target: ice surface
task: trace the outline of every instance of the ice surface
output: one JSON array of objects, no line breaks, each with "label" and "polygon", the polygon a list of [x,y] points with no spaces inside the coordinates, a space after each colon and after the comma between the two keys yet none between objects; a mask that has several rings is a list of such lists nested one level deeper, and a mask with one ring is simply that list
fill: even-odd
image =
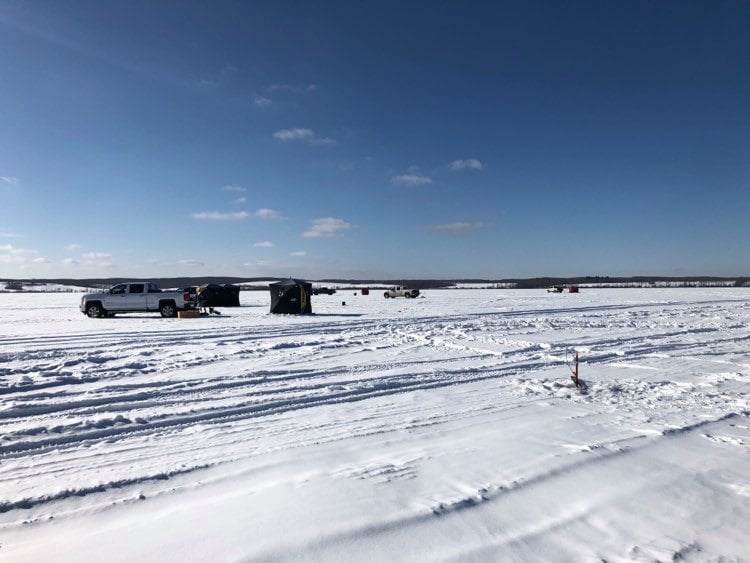
[{"label": "ice surface", "polygon": [[[425,290],[423,298],[385,300],[379,291],[366,297],[345,292],[313,298],[314,316],[270,316],[268,292],[242,292],[242,307],[222,309],[222,315],[192,319],[163,319],[156,315],[119,315],[112,319],[89,319],[79,312],[76,294],[0,294],[0,558],[4,561],[126,561],[281,560],[370,561],[469,560],[564,561],[745,560],[750,558],[750,406],[750,290],[729,288],[587,289],[578,294],[549,294],[542,290]],[[571,385],[569,363],[578,350],[583,391]]]}]

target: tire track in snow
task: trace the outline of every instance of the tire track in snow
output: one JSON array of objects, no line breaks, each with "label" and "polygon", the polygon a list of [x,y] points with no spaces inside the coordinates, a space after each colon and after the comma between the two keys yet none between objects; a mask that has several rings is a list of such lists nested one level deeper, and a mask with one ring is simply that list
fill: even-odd
[{"label": "tire track in snow", "polygon": [[[349,545],[356,538],[374,538],[396,532],[401,536],[436,518],[444,519],[457,517],[473,510],[480,510],[511,495],[522,494],[528,490],[561,479],[569,479],[573,475],[608,463],[612,463],[643,450],[657,446],[661,440],[669,439],[729,420],[748,417],[749,413],[731,413],[694,425],[689,425],[655,437],[641,435],[601,445],[583,457],[579,457],[567,463],[511,481],[488,483],[467,494],[452,496],[390,516],[362,524],[354,523],[299,546],[286,546],[286,553],[304,552],[314,559],[326,559],[327,550],[334,548],[333,554],[340,553],[339,547]],[[511,536],[501,535],[490,545],[484,545],[475,550],[470,544],[458,549],[451,558],[465,558],[494,559],[499,545],[521,541],[525,538],[535,536],[583,517],[586,509],[580,507],[571,512],[570,506],[565,506],[562,511],[551,502],[545,510],[554,510],[547,519],[539,520],[534,519]],[[274,553],[259,554],[259,559],[274,559]],[[428,549],[421,554],[434,558],[438,555]],[[445,557],[445,552],[441,552],[440,557]]]},{"label": "tire track in snow", "polygon": [[0,514],[8,512],[15,509],[28,509],[36,507],[40,505],[73,497],[81,497],[96,493],[100,493],[112,489],[120,489],[126,487],[151,481],[158,481],[167,480],[176,476],[191,473],[195,471],[208,468],[211,465],[202,465],[184,469],[170,471],[153,475],[142,476],[105,483],[101,483],[97,485],[88,487],[73,489],[68,489],[44,496],[36,497],[29,497],[13,501],[0,501]]},{"label": "tire track in snow", "polygon": [[[250,399],[283,393],[309,393],[330,387],[327,379],[333,374],[330,370],[323,373],[315,371],[299,372],[289,375],[288,371],[274,375],[270,372],[251,375],[249,379],[233,376],[224,381],[202,380],[183,382],[185,389],[154,393],[142,393],[118,396],[104,390],[103,397],[65,403],[37,405],[18,404],[0,413],[0,419],[21,418],[43,414],[63,414],[67,411],[85,414],[97,411],[91,407],[121,405],[113,410],[120,411],[147,406],[202,402],[207,399],[206,395],[228,390],[250,390],[243,394],[243,398]],[[404,392],[489,378],[517,375],[521,372],[564,365],[564,361],[547,359],[543,362],[530,362],[525,358],[529,348],[505,354],[505,361],[501,369],[492,366],[480,368],[485,372],[480,378],[476,369],[472,377],[420,375],[421,384],[410,380],[402,381],[397,377],[370,379],[364,388],[356,386],[361,380],[339,380],[338,385],[355,387],[347,393],[335,393],[325,400],[316,395],[298,398],[291,401],[222,409],[212,409],[208,412],[187,417],[175,417],[173,423],[176,427],[191,422],[206,422],[214,419],[235,418],[244,413],[255,415],[259,412],[275,413],[283,410],[279,405],[286,404],[287,409],[304,408],[312,404],[326,404],[330,402],[345,402],[349,396],[356,401],[374,394],[370,388],[379,388],[377,394]],[[671,344],[667,347],[654,345],[655,336],[650,335],[645,345],[642,338],[631,338],[630,343],[640,342],[640,349],[630,351],[630,359],[667,350],[672,351],[678,348],[690,349],[701,345],[694,343]],[[322,381],[302,386],[275,387],[267,389],[269,381],[301,380],[322,378]],[[621,356],[616,353],[600,354],[591,357],[587,363],[596,364]],[[409,362],[370,366],[376,371],[407,366]],[[585,346],[600,347],[607,343],[623,343],[618,339],[588,341]],[[163,428],[169,422],[162,420],[151,422],[140,422],[155,428]],[[492,354],[481,352],[472,357],[476,359],[493,358]],[[674,332],[658,336],[667,338],[684,334],[684,332]],[[60,437],[48,440],[51,445],[64,443]],[[513,364],[514,355],[523,358],[524,362]],[[92,436],[96,439],[104,436],[97,430]],[[10,445],[0,447],[0,453],[7,451]],[[549,354],[555,351],[553,347],[545,351]],[[22,449],[33,447],[27,443]],[[119,430],[112,435],[126,432]],[[462,369],[461,374],[465,375],[467,371]],[[195,396],[200,391],[204,396]],[[425,365],[418,361],[414,365]],[[348,370],[338,370],[340,374]]]},{"label": "tire track in snow", "polygon": [[[178,460],[200,456],[207,463],[228,461],[252,451],[252,443],[235,450],[227,445],[245,443],[259,432],[284,438],[282,447],[293,447],[305,440],[345,439],[357,432],[386,432],[394,429],[387,412],[376,411],[356,425],[334,420],[310,429],[285,416],[299,409],[328,407],[461,384],[496,379],[521,380],[537,371],[565,367],[564,352],[573,347],[588,348],[587,364],[603,364],[615,359],[635,360],[659,353],[708,353],[748,341],[750,334],[735,312],[720,308],[727,318],[715,321],[716,300],[703,307],[688,303],[504,311],[382,319],[315,320],[280,326],[264,325],[254,333],[241,326],[174,330],[174,322],[163,329],[132,334],[102,332],[36,338],[0,339],[0,376],[30,376],[31,384],[12,387],[0,382],[0,421],[16,429],[12,439],[0,440],[0,461],[17,467],[2,480],[24,475],[33,480],[82,468],[77,461],[88,455],[98,466],[119,468],[126,458],[138,454],[144,479],[165,473],[164,447]],[[459,419],[465,412],[421,413],[414,425]],[[555,399],[554,391],[547,390],[517,402]],[[562,328],[572,333],[564,342],[555,333]],[[233,361],[223,376],[216,363]],[[259,364],[274,364],[275,369],[256,369]],[[314,355],[317,369],[305,368]],[[212,375],[199,374],[204,366]],[[599,336],[606,326],[608,337]],[[239,367],[244,360],[250,368]]]}]

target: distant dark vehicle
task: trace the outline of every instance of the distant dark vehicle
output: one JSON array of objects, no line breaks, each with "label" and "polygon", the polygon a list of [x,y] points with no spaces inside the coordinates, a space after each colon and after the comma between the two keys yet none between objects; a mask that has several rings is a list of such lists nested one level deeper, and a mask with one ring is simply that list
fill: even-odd
[{"label": "distant dark vehicle", "polygon": [[21,291],[23,290],[23,286],[21,282],[17,281],[9,281],[5,287],[6,290]]},{"label": "distant dark vehicle", "polygon": [[317,295],[322,294],[332,295],[336,293],[336,290],[332,288],[324,287],[321,287],[317,288],[313,288],[312,293],[313,291],[313,295]]}]

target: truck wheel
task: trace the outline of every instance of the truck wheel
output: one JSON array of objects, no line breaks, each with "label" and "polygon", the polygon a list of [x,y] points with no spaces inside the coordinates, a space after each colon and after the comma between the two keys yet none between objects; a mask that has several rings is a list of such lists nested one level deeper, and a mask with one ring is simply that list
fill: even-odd
[{"label": "truck wheel", "polygon": [[103,309],[99,303],[89,303],[86,308],[86,315],[90,318],[97,318],[102,317],[104,313]]},{"label": "truck wheel", "polygon": [[160,304],[160,313],[162,317],[175,317],[177,314],[176,306],[171,302],[165,302]]},{"label": "truck wheel", "polygon": [[388,292],[385,292],[384,295],[385,298],[388,299],[390,297]]}]

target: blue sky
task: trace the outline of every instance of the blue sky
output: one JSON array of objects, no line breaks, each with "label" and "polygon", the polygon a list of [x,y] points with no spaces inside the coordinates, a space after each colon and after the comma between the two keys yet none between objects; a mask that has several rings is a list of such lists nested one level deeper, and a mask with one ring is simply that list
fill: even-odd
[{"label": "blue sky", "polygon": [[502,278],[553,275],[749,275],[750,263],[750,4],[743,2],[344,2],[0,1],[0,278],[205,275],[373,278]]}]

